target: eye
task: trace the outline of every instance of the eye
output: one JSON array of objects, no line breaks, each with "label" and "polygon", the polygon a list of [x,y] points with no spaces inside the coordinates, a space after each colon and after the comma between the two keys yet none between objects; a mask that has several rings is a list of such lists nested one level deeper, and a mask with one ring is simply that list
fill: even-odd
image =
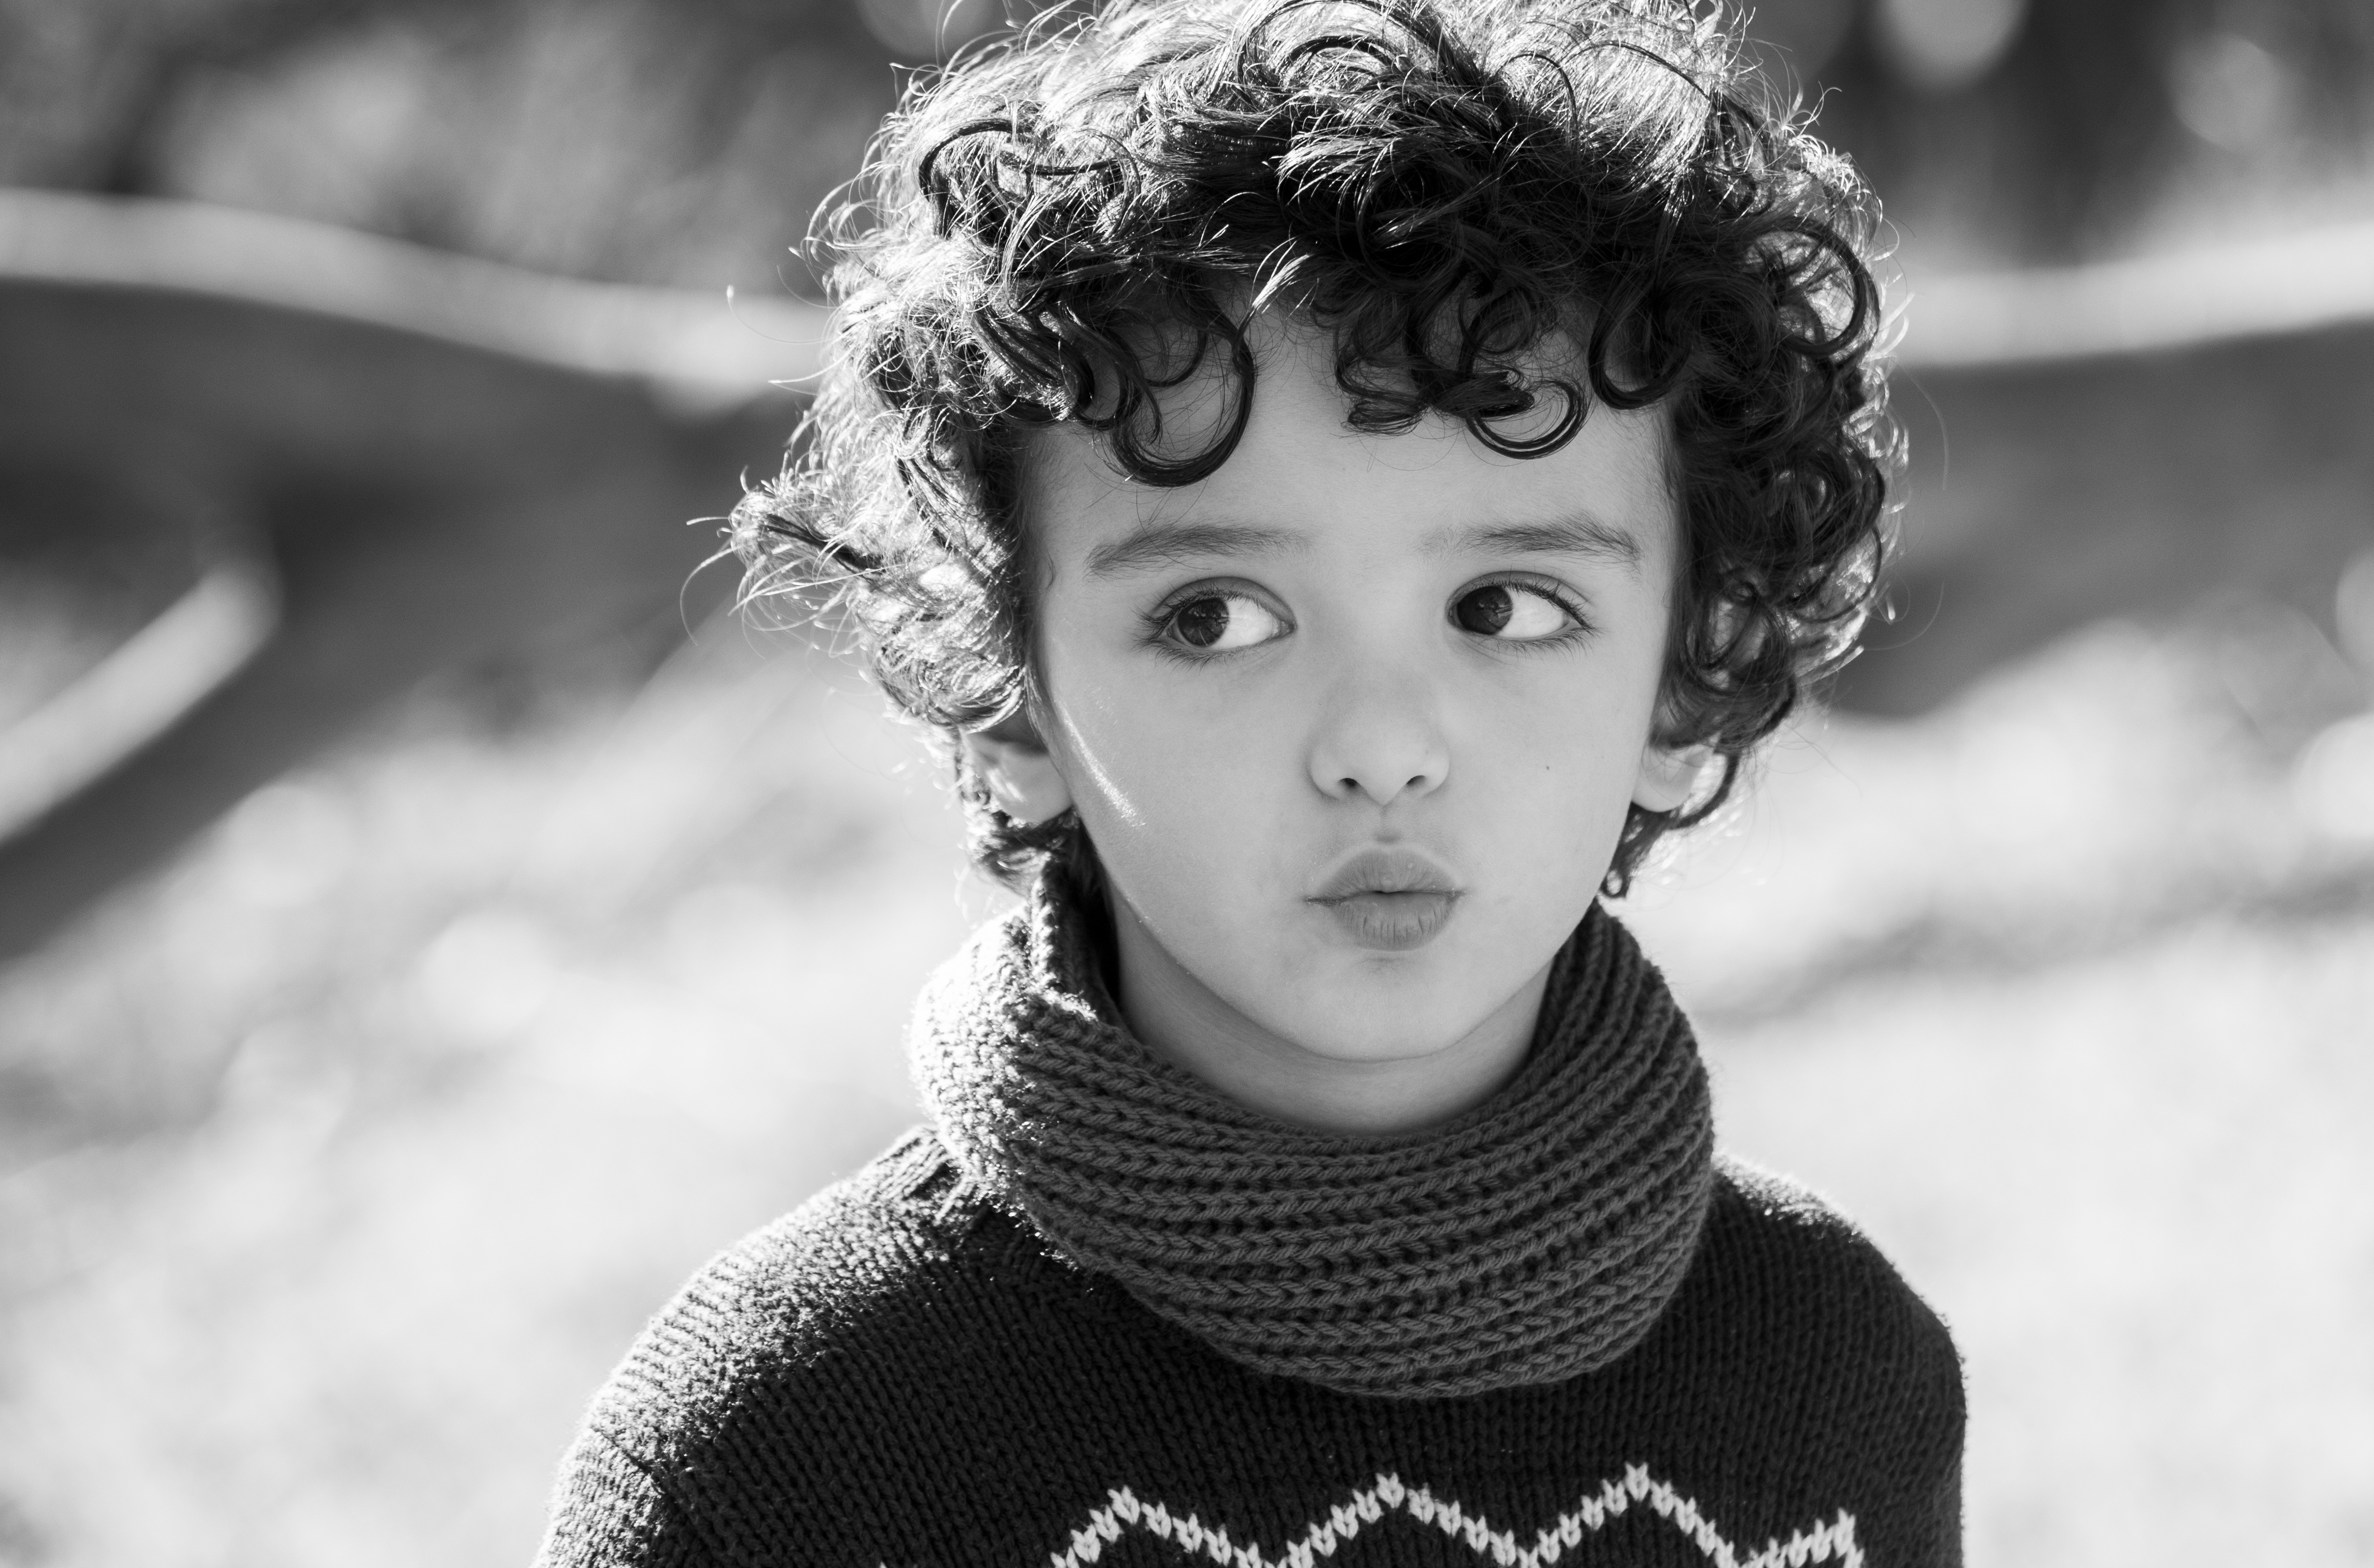
[{"label": "eye", "polygon": [[1275,640],[1291,630],[1281,617],[1249,595],[1216,591],[1199,594],[1177,605],[1170,612],[1164,631],[1177,642],[1202,652],[1226,652],[1252,647]]},{"label": "eye", "polygon": [[1521,584],[1498,583],[1472,587],[1451,602],[1449,618],[1464,631],[1501,641],[1524,642],[1544,640],[1580,627],[1579,618],[1547,593]]}]

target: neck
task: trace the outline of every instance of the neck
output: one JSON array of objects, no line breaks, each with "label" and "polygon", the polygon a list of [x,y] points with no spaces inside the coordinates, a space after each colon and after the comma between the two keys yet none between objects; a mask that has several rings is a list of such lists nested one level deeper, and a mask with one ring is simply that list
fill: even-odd
[{"label": "neck", "polygon": [[1145,926],[1124,899],[1111,899],[1119,972],[1116,999],[1131,1029],[1149,1048],[1240,1105],[1287,1123],[1329,1133],[1379,1135],[1416,1130],[1449,1120],[1487,1099],[1516,1073],[1531,1044],[1549,971],[1547,964],[1469,1032],[1421,1055],[1382,1059],[1351,1059],[1315,1053],[1263,1027],[1188,973]]}]

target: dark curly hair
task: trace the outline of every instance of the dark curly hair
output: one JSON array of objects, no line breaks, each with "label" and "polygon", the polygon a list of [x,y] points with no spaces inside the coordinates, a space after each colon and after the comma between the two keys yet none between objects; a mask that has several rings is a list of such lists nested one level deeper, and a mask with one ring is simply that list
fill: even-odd
[{"label": "dark curly hair", "polygon": [[[1536,456],[1569,441],[1592,407],[1665,406],[1683,530],[1658,738],[1710,749],[1720,772],[1678,811],[1631,810],[1606,879],[1616,895],[1662,833],[1702,820],[1728,798],[1744,759],[1852,650],[1886,543],[1885,494],[1898,440],[1886,415],[1879,292],[1866,263],[1879,222],[1875,200],[1751,68],[1735,29],[1686,0],[1116,0],[1047,18],[918,81],[878,137],[865,173],[818,230],[840,303],[829,371],[780,477],[748,493],[731,519],[749,600],[844,612],[890,697],[948,740],[981,867],[1012,884],[1081,836],[1075,815],[1028,827],[998,813],[955,739],[1025,706],[1031,607],[1018,475],[1029,431],[1067,419],[1095,431],[1122,471],[1149,485],[1190,484],[1225,464],[1243,430],[1256,373],[1245,324],[1263,306],[1299,311],[1330,332],[1352,427],[1394,432],[1439,414],[1498,453]],[[1160,395],[1216,357],[1231,380],[1234,414],[1197,450],[1164,442]],[[1581,385],[1533,369],[1579,359]],[[1583,354],[1535,353],[1557,336]]]}]

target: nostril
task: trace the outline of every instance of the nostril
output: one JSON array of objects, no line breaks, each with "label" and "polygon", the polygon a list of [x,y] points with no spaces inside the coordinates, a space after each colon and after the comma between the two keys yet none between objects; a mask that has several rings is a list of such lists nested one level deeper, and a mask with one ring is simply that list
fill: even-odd
[{"label": "nostril", "polygon": [[1424,723],[1397,719],[1388,725],[1369,714],[1334,720],[1315,740],[1307,760],[1309,784],[1330,799],[1348,802],[1366,799],[1382,808],[1401,798],[1427,796],[1442,787],[1451,767],[1447,749]]}]

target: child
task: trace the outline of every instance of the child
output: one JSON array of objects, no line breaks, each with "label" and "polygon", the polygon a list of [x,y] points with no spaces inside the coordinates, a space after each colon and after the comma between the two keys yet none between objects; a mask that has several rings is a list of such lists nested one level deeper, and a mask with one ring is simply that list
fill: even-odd
[{"label": "child", "polygon": [[720,1257],[654,1322],[601,1396],[563,1471],[545,1564],[1350,1563],[1958,1563],[1960,1368],[1944,1328],[1865,1240],[1804,1193],[1713,1156],[1709,1091],[1687,1022],[1598,893],[1620,893],[1660,834],[1703,819],[1804,687],[1845,656],[1873,588],[1890,450],[1864,259],[1876,212],[1849,170],[1756,95],[1730,35],[1673,0],[1119,0],[952,66],[887,127],[865,207],[842,228],[839,368],[788,476],[747,499],[735,523],[758,593],[835,593],[896,701],[947,737],[982,865],[1025,895],[928,987],[911,1043],[933,1127]]}]

